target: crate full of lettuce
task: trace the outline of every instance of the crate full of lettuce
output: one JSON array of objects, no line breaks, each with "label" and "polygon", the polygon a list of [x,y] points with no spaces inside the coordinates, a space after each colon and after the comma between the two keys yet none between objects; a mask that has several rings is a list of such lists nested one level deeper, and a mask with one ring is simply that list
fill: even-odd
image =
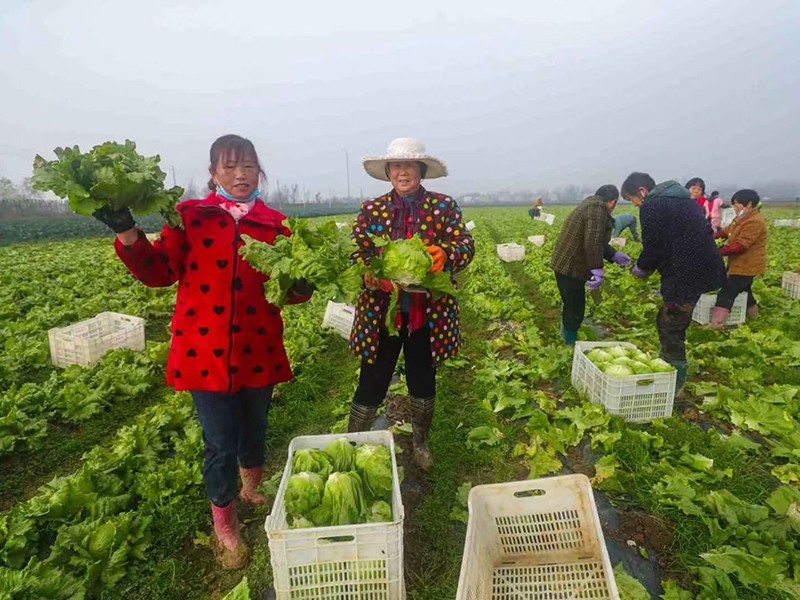
[{"label": "crate full of lettuce", "polygon": [[287,462],[272,510],[265,523],[269,542],[275,589],[278,600],[303,597],[333,600],[344,597],[367,597],[382,600],[403,600],[405,596],[403,582],[403,512],[393,438],[388,431],[296,437],[290,442]]},{"label": "crate full of lettuce", "polygon": [[603,404],[609,412],[632,422],[646,422],[671,415],[675,393],[676,375],[674,368],[663,360],[642,351],[632,344],[623,342],[577,342],[574,349],[571,380],[574,387],[595,403]]}]

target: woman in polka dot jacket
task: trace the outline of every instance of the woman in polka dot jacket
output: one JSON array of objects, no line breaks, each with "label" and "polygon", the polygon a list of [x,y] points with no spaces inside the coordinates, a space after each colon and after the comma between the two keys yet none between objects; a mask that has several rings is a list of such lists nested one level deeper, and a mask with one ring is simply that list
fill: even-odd
[{"label": "woman in polka dot jacket", "polygon": [[[413,434],[413,460],[420,468],[429,469],[433,463],[428,440],[434,410],[436,364],[456,354],[460,345],[457,299],[447,295],[437,299],[428,293],[401,292],[399,301],[398,336],[390,336],[384,324],[393,288],[392,283],[367,278],[358,302],[350,342],[351,348],[362,360],[358,387],[351,405],[349,431],[369,429],[388,390],[401,349],[404,353],[407,383],[411,399]],[[364,169],[375,178],[392,183],[391,192],[362,204],[351,235],[361,249],[355,255],[368,264],[376,250],[369,236],[383,236],[392,239],[408,239],[417,234],[424,242],[433,260],[432,271],[447,271],[454,274],[466,268],[474,256],[474,242],[464,225],[461,212],[455,201],[445,195],[428,191],[421,186],[421,179],[447,176],[447,168],[443,162],[427,154],[422,143],[412,138],[399,138],[390,144],[387,156],[364,158]]]},{"label": "woman in polka dot jacket", "polygon": [[[204,479],[212,508],[217,556],[223,568],[239,568],[247,562],[248,549],[240,538],[235,498],[252,505],[263,505],[266,499],[256,491],[262,477],[268,411],[274,385],[294,378],[283,345],[283,325],[279,308],[267,302],[262,291],[266,279],[239,256],[243,234],[271,244],[278,235],[291,235],[283,225],[285,217],[259,200],[259,183],[264,174],[251,141],[229,134],[216,140],[210,150],[211,195],[201,200],[187,200],[177,205],[182,218],[182,228],[165,227],[159,239],[151,244],[141,230],[135,228],[131,212],[101,210],[94,215],[117,232],[116,252],[137,280],[150,287],[164,287],[178,283],[176,310],[172,320],[172,341],[167,368],[167,383],[177,390],[190,390],[202,425],[205,444]],[[296,289],[289,298],[291,303],[305,302],[311,290]]]}]

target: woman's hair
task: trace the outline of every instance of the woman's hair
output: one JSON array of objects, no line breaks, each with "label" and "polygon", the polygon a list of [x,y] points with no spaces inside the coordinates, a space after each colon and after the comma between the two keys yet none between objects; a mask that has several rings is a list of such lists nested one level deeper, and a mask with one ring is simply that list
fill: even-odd
[{"label": "woman's hair", "polygon": [[758,193],[754,190],[750,189],[741,189],[732,196],[731,202],[740,204],[745,206],[758,207],[760,200]]},{"label": "woman's hair", "polygon": [[689,190],[689,189],[695,185],[699,185],[701,189],[704,193],[706,187],[705,183],[703,179],[698,177],[694,177],[689,180],[685,185],[685,189]]},{"label": "woman's hair", "polygon": [[715,190],[715,191],[712,192],[709,198],[711,200],[713,200],[719,197],[719,192]]},{"label": "woman's hair", "polygon": [[210,150],[210,161],[209,170],[211,177],[208,182],[208,189],[213,192],[217,190],[213,175],[221,159],[227,160],[230,159],[238,163],[243,160],[249,155],[254,157],[260,176],[266,180],[266,174],[261,166],[257,153],[253,144],[250,140],[234,134],[227,134],[216,139],[212,144]]},{"label": "woman's hair", "polygon": [[[427,172],[427,164],[420,161],[416,161],[420,168],[420,179],[425,179]],[[390,177],[389,172],[389,164],[388,161],[385,165],[385,173],[387,177]]]},{"label": "woman's hair", "polygon": [[616,186],[612,184],[606,184],[597,189],[594,195],[600,197],[604,200],[609,203],[613,201],[618,200],[619,196],[619,192]]}]

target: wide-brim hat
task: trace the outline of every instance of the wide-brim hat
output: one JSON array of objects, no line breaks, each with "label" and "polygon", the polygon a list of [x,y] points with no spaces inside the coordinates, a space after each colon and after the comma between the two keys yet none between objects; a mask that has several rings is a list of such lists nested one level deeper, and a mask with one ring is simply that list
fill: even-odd
[{"label": "wide-brim hat", "polygon": [[405,137],[395,139],[389,144],[386,154],[382,156],[368,155],[362,159],[362,163],[367,173],[374,178],[384,181],[391,181],[386,173],[386,165],[391,162],[417,161],[425,164],[427,168],[425,179],[432,179],[445,177],[449,174],[446,164],[440,159],[427,153],[425,146],[419,139]]}]

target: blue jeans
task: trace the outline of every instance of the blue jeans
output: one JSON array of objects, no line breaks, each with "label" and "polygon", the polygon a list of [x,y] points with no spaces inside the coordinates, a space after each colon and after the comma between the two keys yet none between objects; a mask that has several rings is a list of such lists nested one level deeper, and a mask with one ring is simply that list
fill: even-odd
[{"label": "blue jeans", "polygon": [[245,389],[233,394],[199,391],[191,392],[202,428],[205,447],[203,475],[208,497],[215,506],[225,507],[238,496],[239,480],[238,467],[248,468],[261,467],[264,463],[265,441],[269,409],[274,386]]}]

